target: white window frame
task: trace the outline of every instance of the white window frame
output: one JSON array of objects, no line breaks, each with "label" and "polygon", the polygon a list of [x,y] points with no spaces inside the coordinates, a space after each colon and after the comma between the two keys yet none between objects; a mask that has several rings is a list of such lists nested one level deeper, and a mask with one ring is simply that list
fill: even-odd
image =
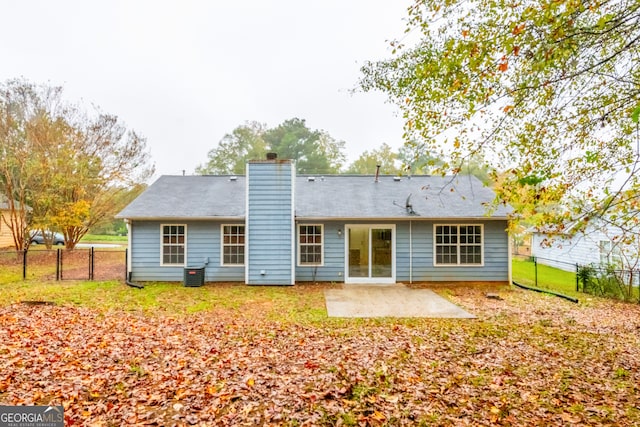
[{"label": "white window frame", "polygon": [[599,252],[600,265],[604,265],[611,264],[612,244],[611,240],[599,240],[598,244]]},{"label": "white window frame", "polygon": [[[170,267],[185,266],[187,261],[187,224],[160,224],[160,265]],[[173,244],[169,243],[169,246],[183,246],[183,258],[184,258],[182,263],[164,263],[164,254],[165,246],[164,239],[165,235],[164,231],[164,227],[184,227],[183,237],[184,241],[180,243]]]},{"label": "white window frame", "polygon": [[[246,232],[247,228],[244,223],[238,223],[234,224],[221,224],[220,229],[220,267],[240,267],[245,266],[247,258],[247,236]],[[238,247],[242,246],[244,249],[244,263],[225,263],[225,246],[234,247]],[[242,244],[235,243],[230,243],[226,244],[224,241],[225,235],[225,227],[243,227],[244,231],[243,236],[244,236],[244,240]]]},{"label": "white window frame", "polygon": [[[302,267],[313,267],[324,266],[324,262],[325,258],[324,254],[325,232],[325,228],[323,224],[298,224],[297,229],[297,266]],[[320,255],[321,259],[319,263],[302,263],[301,259],[302,255],[302,251],[301,248],[304,244],[301,241],[301,227],[320,227],[320,232],[321,242],[319,243],[320,247]],[[310,244],[305,242],[304,245],[310,246],[315,245],[319,245],[316,243]]]},{"label": "white window frame", "polygon": [[[484,224],[462,223],[433,223],[433,267],[449,267],[453,266],[458,267],[484,267],[485,242]],[[477,244],[462,244],[460,241],[460,227],[468,227],[466,226],[480,227],[480,238],[481,240],[479,245],[481,251],[480,255],[481,259],[481,263],[460,263],[461,252],[460,249],[463,246],[477,246]],[[442,226],[456,227],[457,231],[457,240],[455,244],[456,248],[456,263],[437,263],[437,250],[438,246],[453,246],[453,244],[437,244],[437,228]]]}]

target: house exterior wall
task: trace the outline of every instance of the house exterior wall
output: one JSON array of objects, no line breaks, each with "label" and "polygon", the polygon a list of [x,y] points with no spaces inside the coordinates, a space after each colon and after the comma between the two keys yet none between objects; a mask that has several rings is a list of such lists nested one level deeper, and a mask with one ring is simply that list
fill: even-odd
[{"label": "house exterior wall", "polygon": [[[509,243],[506,220],[476,221],[463,221],[458,224],[484,224],[484,264],[480,266],[435,266],[433,258],[433,224],[454,224],[458,222],[449,220],[435,221],[417,219],[410,221],[336,221],[324,222],[324,261],[322,266],[296,266],[296,281],[328,281],[343,282],[345,271],[345,225],[350,224],[396,224],[396,281],[406,282],[453,281],[509,281]],[[318,224],[317,221],[300,221],[296,224]],[[341,229],[341,236],[337,233]]]},{"label": "house exterior wall", "polygon": [[[413,220],[409,221],[373,221],[377,224],[396,224],[396,280],[400,282],[459,281],[508,281],[509,261],[507,222],[500,220],[474,221],[463,221],[464,224],[484,224],[484,266],[435,267],[433,259],[433,224],[455,224],[445,220],[439,221]],[[161,226],[169,224],[186,224],[186,267],[202,267],[206,262],[205,281],[210,282],[238,281],[246,283],[245,266],[221,266],[221,225],[243,224],[243,221],[132,221],[130,228],[132,281],[183,281],[184,270],[182,266],[160,266]],[[345,225],[350,224],[368,224],[372,221],[308,221],[298,220],[296,224],[294,243],[297,242],[297,224],[323,224],[324,258],[321,266],[297,266],[297,243],[293,247],[292,259],[295,264],[295,282],[320,281],[343,282],[345,271]],[[277,284],[290,284],[288,280]],[[410,257],[410,247],[414,253]]]},{"label": "house exterior wall", "polygon": [[7,210],[0,210],[0,248],[6,248],[10,247],[13,248],[14,244],[13,235],[9,227],[5,222],[5,219],[10,222],[10,212]]},{"label": "house exterior wall", "polygon": [[[4,248],[8,247],[13,246],[13,240],[11,232],[8,226],[4,223],[4,219],[5,211],[0,209],[0,248]],[[8,215],[5,217],[8,218]]]},{"label": "house exterior wall", "polygon": [[[311,221],[298,221],[297,225],[323,224],[324,254],[323,266],[303,266],[297,265],[297,256],[296,259],[296,269],[295,271],[296,281],[306,282],[311,281],[334,282],[344,282],[345,260],[345,223],[338,221],[333,222]],[[296,228],[296,239],[298,239],[298,232]],[[299,250],[296,243],[296,251]],[[340,235],[337,231],[340,230]]]},{"label": "house exterior wall", "polygon": [[[129,235],[131,251],[130,256],[130,269],[133,281],[183,281],[184,267],[200,267],[205,266],[205,281],[244,281],[244,266],[221,266],[221,224],[244,224],[244,222],[224,221],[220,222],[206,221],[134,221],[130,224]],[[186,261],[185,266],[161,266],[161,227],[168,224],[186,225]]]},{"label": "house exterior wall", "polygon": [[531,255],[537,258],[539,263],[551,266],[567,271],[576,271],[576,264],[581,265],[600,264],[601,260],[600,247],[600,241],[612,242],[612,237],[620,233],[611,227],[606,233],[600,230],[590,229],[584,233],[579,233],[573,236],[551,236],[541,233],[534,233],[532,237]]},{"label": "house exterior wall", "polygon": [[295,257],[294,244],[294,183],[295,171],[292,162],[287,160],[271,160],[267,161],[249,162],[247,166],[247,209],[246,232],[246,283],[252,285],[272,285],[295,284],[294,274]]},{"label": "house exterior wall", "polygon": [[[397,252],[397,280],[405,282],[452,281],[509,281],[509,243],[506,220],[476,221],[455,221],[449,220],[427,221],[415,220],[398,224],[396,228],[397,236],[396,240]],[[434,266],[434,243],[433,234],[434,224],[462,224],[466,225],[483,224],[483,266]]]}]

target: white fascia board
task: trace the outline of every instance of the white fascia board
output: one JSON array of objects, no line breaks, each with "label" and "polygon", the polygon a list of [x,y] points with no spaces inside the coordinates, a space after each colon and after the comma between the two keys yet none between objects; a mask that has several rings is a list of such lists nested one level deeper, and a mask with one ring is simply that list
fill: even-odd
[{"label": "white fascia board", "polygon": [[119,219],[124,219],[134,221],[244,221],[246,217],[242,216],[224,217],[219,217],[116,217]]},{"label": "white fascia board", "polygon": [[429,221],[447,221],[451,222],[472,221],[505,221],[510,219],[507,217],[427,217],[417,216],[395,217],[388,217],[384,218],[378,217],[319,217],[295,216],[296,221],[365,221],[369,222],[382,221],[405,221],[409,220],[414,221],[418,220]]}]

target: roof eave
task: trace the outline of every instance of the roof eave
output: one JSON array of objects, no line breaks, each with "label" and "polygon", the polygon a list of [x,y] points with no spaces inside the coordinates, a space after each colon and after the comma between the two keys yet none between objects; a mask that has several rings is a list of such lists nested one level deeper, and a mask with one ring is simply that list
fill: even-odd
[{"label": "roof eave", "polygon": [[417,220],[440,221],[473,221],[492,220],[500,221],[509,220],[509,218],[505,216],[493,216],[489,217],[485,216],[475,217],[428,217],[417,215],[398,217],[338,217],[316,216],[302,216],[296,215],[295,220],[309,220],[318,221],[322,220],[333,221],[391,221]]},{"label": "roof eave", "polygon": [[140,221],[210,221],[214,220],[227,221],[233,220],[234,221],[241,220],[245,220],[245,216],[217,216],[195,217],[186,217],[182,216],[178,217],[167,216],[163,217],[150,217],[128,216],[122,216],[118,215],[114,218],[120,219]]}]

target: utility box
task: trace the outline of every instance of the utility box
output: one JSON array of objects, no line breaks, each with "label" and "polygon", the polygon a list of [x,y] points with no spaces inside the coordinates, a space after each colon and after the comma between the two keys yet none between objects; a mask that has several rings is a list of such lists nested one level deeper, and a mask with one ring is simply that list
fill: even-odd
[{"label": "utility box", "polygon": [[204,282],[205,271],[205,267],[188,267],[184,269],[184,286],[189,287],[196,287],[203,286]]}]

